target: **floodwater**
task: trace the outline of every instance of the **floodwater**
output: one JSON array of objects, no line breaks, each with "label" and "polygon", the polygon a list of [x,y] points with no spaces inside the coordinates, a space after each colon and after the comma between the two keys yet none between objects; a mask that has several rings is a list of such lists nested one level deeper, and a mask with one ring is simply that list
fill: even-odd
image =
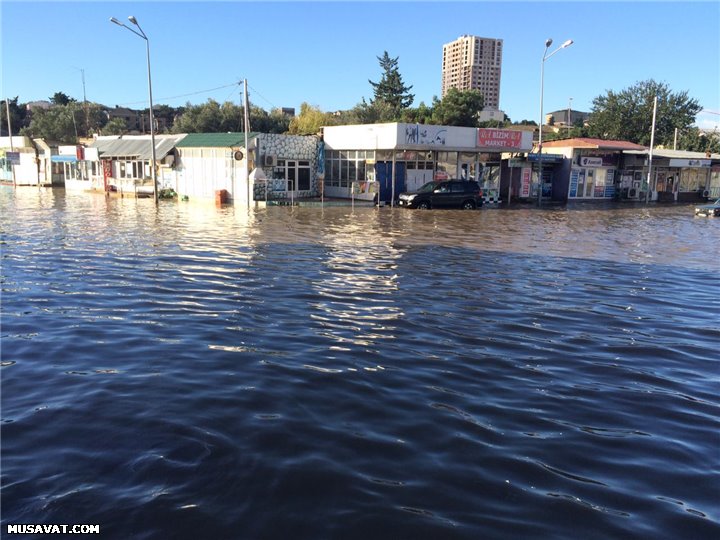
[{"label": "floodwater", "polygon": [[117,199],[31,188],[1,188],[0,193],[2,244],[2,531],[15,524],[98,524],[102,539],[295,539],[720,538],[720,219],[693,217],[692,206],[635,206],[565,209],[486,209],[471,212],[335,207],[249,209],[164,201]]}]

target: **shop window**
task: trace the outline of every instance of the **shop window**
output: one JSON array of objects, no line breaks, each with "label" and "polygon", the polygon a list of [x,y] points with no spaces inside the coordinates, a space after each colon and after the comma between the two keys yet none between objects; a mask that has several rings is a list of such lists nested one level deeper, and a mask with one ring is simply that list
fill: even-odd
[{"label": "shop window", "polygon": [[690,169],[686,168],[681,170],[680,177],[680,191],[689,192],[697,191],[705,188],[705,175],[703,169]]}]

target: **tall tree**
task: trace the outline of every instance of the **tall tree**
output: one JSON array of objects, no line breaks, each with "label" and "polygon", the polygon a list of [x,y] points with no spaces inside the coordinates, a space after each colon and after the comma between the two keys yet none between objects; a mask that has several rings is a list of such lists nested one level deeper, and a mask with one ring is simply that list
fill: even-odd
[{"label": "tall tree", "polygon": [[699,128],[693,126],[679,133],[677,145],[677,149],[682,150],[717,153],[720,153],[720,138],[717,132],[708,134],[701,132]]},{"label": "tall tree", "polygon": [[484,99],[481,93],[476,90],[468,90],[462,91],[455,88],[450,88],[447,94],[440,100],[435,96],[433,99],[433,110],[432,115],[433,123],[443,125],[471,127],[478,127],[479,123],[479,113],[483,109]]},{"label": "tall tree", "polygon": [[0,103],[0,136],[8,136],[8,130],[7,111],[9,107],[10,115],[10,126],[14,135],[17,135],[23,127],[26,127],[26,119],[27,115],[25,105],[18,105],[18,98],[17,96],[13,99],[8,99],[6,105],[6,100],[2,100]]},{"label": "tall tree", "polygon": [[655,134],[655,144],[667,146],[673,143],[675,128],[682,130],[690,127],[701,108],[697,100],[690,98],[687,91],[673,93],[667,84],[650,79],[636,84],[617,93],[610,90],[607,94],[595,97],[588,122],[588,132],[590,136],[599,138],[625,140],[644,145],[649,146],[651,137],[654,98],[657,96],[657,107]]},{"label": "tall tree", "polygon": [[103,127],[101,131],[101,135],[121,135],[127,132],[127,127],[125,121],[121,118],[113,118],[106,123]]},{"label": "tall tree", "polygon": [[32,116],[29,126],[22,130],[22,134],[36,138],[42,138],[51,142],[73,144],[77,142],[77,138],[81,133],[83,122],[83,115],[82,110],[75,102],[68,105],[61,105],[45,109],[40,109],[34,110]]},{"label": "tall tree", "polygon": [[322,126],[331,125],[335,123],[332,114],[322,112],[319,108],[304,102],[301,106],[300,114],[291,119],[289,126],[289,133],[299,135],[309,135],[316,134]]},{"label": "tall tree", "polygon": [[407,123],[429,124],[432,123],[432,107],[428,106],[422,101],[417,108],[407,108],[402,112],[400,120]]},{"label": "tall tree", "polygon": [[411,106],[414,99],[414,95],[408,92],[413,88],[404,84],[398,66],[398,57],[391,58],[386,50],[382,57],[377,57],[383,72],[381,79],[378,83],[368,80],[374,91],[374,98],[371,102],[383,102],[387,104],[394,113],[396,118],[400,116],[401,111]]},{"label": "tall tree", "polygon": [[62,92],[56,92],[50,99],[51,103],[55,105],[59,105],[63,106],[67,105],[71,102],[77,101],[66,94]]}]

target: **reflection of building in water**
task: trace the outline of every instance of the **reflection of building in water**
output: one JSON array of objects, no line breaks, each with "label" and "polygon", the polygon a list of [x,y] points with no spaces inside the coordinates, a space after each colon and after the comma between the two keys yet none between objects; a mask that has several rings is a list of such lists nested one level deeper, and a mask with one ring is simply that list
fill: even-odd
[{"label": "reflection of building in water", "polygon": [[397,261],[403,253],[393,246],[391,240],[379,234],[368,221],[376,218],[372,213],[347,222],[343,226],[335,227],[324,237],[323,244],[326,254],[318,273],[311,285],[321,299],[311,305],[310,316],[318,334],[335,342],[338,351],[349,350],[354,346],[367,347],[381,347],[380,342],[394,339],[395,323],[403,314],[396,302],[398,291],[398,268]]}]

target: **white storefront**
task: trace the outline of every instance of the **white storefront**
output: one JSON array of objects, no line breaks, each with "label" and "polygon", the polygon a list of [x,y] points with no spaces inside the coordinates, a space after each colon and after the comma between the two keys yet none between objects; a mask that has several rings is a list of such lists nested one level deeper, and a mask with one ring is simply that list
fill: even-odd
[{"label": "white storefront", "polygon": [[377,196],[378,200],[392,203],[401,192],[415,190],[428,181],[452,178],[478,181],[486,192],[499,196],[500,174],[500,154],[504,152],[526,152],[532,148],[532,133],[525,131],[398,123],[324,127],[325,158],[323,192],[325,196],[371,200]]}]

